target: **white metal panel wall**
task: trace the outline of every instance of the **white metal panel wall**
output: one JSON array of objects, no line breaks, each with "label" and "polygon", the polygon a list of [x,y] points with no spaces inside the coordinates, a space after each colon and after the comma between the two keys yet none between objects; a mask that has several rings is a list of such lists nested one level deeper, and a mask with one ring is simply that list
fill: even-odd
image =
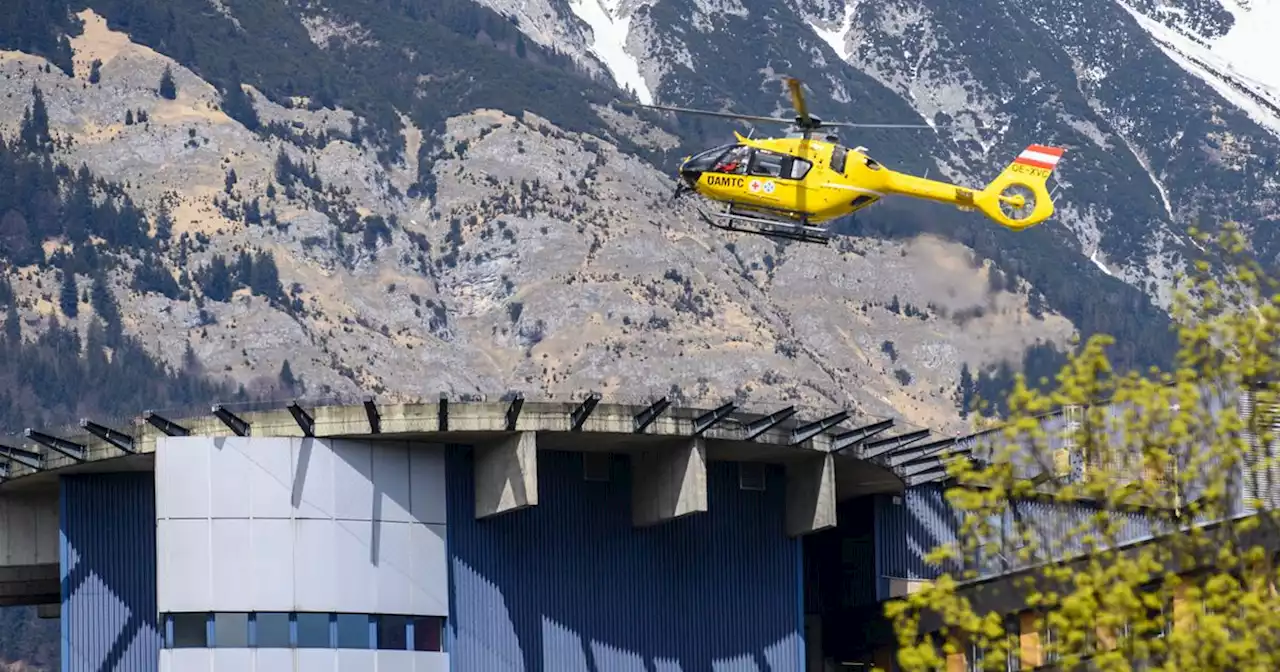
[{"label": "white metal panel wall", "polygon": [[402,442],[238,437],[161,437],[156,450],[158,581],[157,591],[159,612],[222,611],[300,611],[447,616],[446,512],[443,448]]},{"label": "white metal panel wall", "polygon": [[338,650],[334,649],[162,649],[160,655],[159,672],[449,672],[448,654],[438,652]]}]

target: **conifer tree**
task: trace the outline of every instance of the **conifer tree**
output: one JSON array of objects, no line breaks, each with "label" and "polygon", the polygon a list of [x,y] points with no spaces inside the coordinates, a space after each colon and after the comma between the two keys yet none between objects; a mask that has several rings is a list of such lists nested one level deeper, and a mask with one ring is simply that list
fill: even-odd
[{"label": "conifer tree", "polygon": [[78,315],[79,299],[79,294],[74,274],[68,270],[63,272],[63,278],[59,298],[59,303],[63,313],[69,318],[74,318]]},{"label": "conifer tree", "polygon": [[176,100],[176,85],[170,67],[166,65],[160,80],[158,90],[160,96],[169,100]]}]

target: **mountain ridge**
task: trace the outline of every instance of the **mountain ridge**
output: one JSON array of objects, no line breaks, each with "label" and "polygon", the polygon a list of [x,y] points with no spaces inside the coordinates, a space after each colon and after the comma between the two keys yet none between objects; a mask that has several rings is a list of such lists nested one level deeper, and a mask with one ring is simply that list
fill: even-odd
[{"label": "mountain ridge", "polygon": [[[72,40],[76,78],[42,70],[27,56],[6,55],[4,67],[23,69],[23,83],[42,87],[53,134],[74,140],[64,154],[117,182],[152,216],[165,209],[167,237],[152,260],[164,263],[173,284],[163,292],[140,290],[137,261],[127,261],[112,274],[128,327],[158,358],[177,367],[190,352],[211,371],[256,389],[270,389],[283,362],[318,395],[385,391],[429,395],[442,389],[487,394],[514,388],[532,395],[565,395],[584,389],[649,398],[668,393],[704,404],[735,395],[824,407],[849,404],[879,418],[909,406],[908,421],[960,428],[950,395],[962,360],[985,364],[1048,339],[1064,347],[1071,325],[1052,313],[1030,318],[1026,303],[959,247],[927,238],[907,245],[852,239],[831,248],[782,247],[763,239],[722,236],[702,226],[685,206],[669,206],[670,178],[606,141],[566,132],[542,118],[482,110],[454,117],[435,140],[442,151],[430,167],[435,199],[410,199],[406,187],[423,179],[409,163],[385,169],[375,148],[361,147],[336,133],[352,121],[347,112],[283,108],[245,85],[260,128],[277,122],[303,135],[333,131],[324,146],[300,146],[213,109],[227,97],[179,64],[126,40],[92,13],[83,15],[86,33]],[[31,297],[56,281],[57,271],[32,267],[14,289]],[[944,283],[913,275],[920,258],[954,270]],[[99,97],[100,118],[66,114],[87,98]],[[63,317],[52,296],[34,303],[36,314]],[[174,101],[155,93],[166,70],[176,83]],[[26,90],[3,101],[16,113],[32,101]],[[867,330],[857,337],[831,320],[852,318]],[[1001,328],[1010,320],[1027,325],[1027,333]],[[824,307],[835,300],[847,308],[835,315]],[[258,265],[271,275],[253,284]],[[919,321],[939,325],[911,334]],[[416,372],[437,371],[427,385]],[[911,260],[896,270],[892,255]],[[118,122],[122,108],[136,122]]]}]

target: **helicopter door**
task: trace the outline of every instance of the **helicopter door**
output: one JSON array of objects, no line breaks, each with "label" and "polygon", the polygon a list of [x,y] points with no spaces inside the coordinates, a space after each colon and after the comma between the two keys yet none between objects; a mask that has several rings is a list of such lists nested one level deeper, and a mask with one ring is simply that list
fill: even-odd
[{"label": "helicopter door", "polygon": [[774,207],[788,210],[803,209],[803,179],[813,165],[809,161],[783,154],[757,149],[752,158],[749,174],[748,188],[753,196]]},{"label": "helicopter door", "polygon": [[755,155],[751,157],[751,167],[748,171],[748,181],[746,185],[753,197],[777,207],[790,207],[796,196],[796,180],[791,179],[791,157],[771,151],[755,150]]}]

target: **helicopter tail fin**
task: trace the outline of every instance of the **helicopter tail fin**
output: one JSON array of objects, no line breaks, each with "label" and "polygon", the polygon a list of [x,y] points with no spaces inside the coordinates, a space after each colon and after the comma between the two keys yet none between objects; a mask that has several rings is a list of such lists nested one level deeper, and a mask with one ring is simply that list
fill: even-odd
[{"label": "helicopter tail fin", "polygon": [[1031,144],[975,198],[975,203],[983,213],[1001,225],[1013,230],[1022,230],[1040,223],[1053,214],[1054,207],[1047,189],[1047,181],[1065,152],[1062,148]]}]

